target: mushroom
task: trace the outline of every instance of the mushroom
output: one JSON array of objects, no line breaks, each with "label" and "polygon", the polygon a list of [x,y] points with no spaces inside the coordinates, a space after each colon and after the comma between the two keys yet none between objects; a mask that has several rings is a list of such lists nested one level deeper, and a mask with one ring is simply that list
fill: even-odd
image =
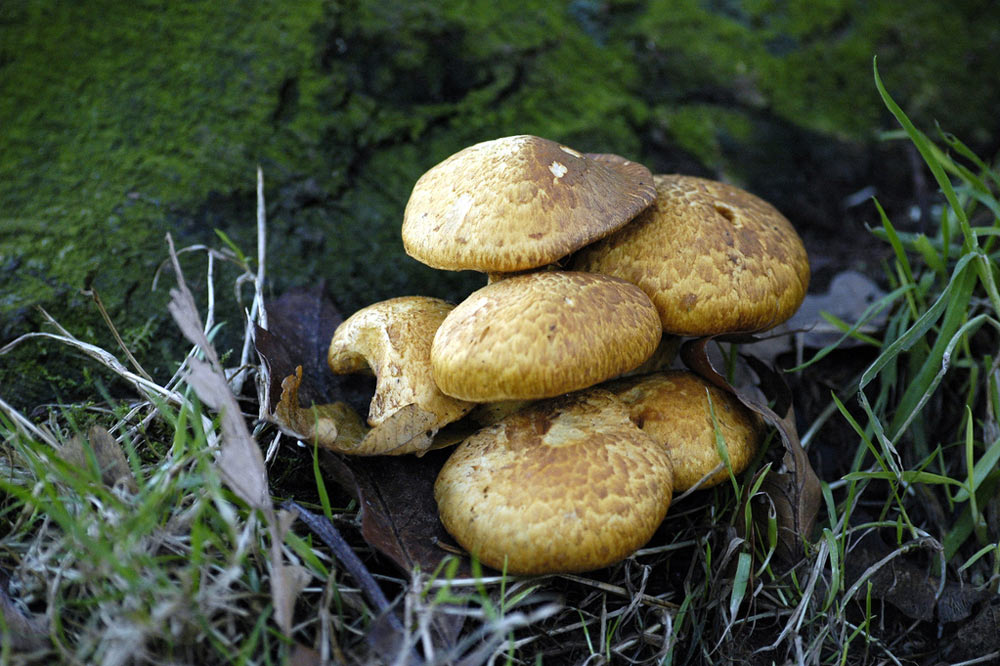
[{"label": "mushroom", "polygon": [[519,574],[539,574],[593,570],[622,560],[649,540],[666,514],[672,495],[672,465],[665,449],[631,423],[625,406],[608,391],[592,389],[531,405],[474,434],[456,448],[440,472],[433,489],[443,525],[459,544],[488,566]]},{"label": "mushroom", "polygon": [[435,384],[446,394],[467,401],[484,402],[552,397],[596,384],[637,367],[653,353],[661,337],[660,321],[649,298],[637,287],[617,278],[597,274],[550,271],[513,276],[478,289],[450,312],[435,334],[430,356]]},{"label": "mushroom", "polygon": [[640,377],[632,377],[608,383],[604,387],[616,395],[628,408],[632,421],[667,450],[673,462],[675,491],[686,491],[705,479],[699,487],[706,488],[722,482],[729,476],[726,468],[716,469],[723,463],[716,444],[716,432],[723,438],[733,475],[744,471],[758,451],[763,431],[762,421],[729,393],[721,390],[693,373],[681,370],[674,370]]},{"label": "mushroom", "polygon": [[551,263],[621,227],[652,202],[655,195],[650,172],[645,167],[616,156],[588,156],[549,140],[523,134],[484,142],[465,148],[427,171],[415,184],[404,213],[402,236],[406,253],[433,268],[501,273],[523,271]]},{"label": "mushroom", "polygon": [[[431,345],[436,330],[454,306],[440,299],[421,296],[409,296],[386,300],[361,309],[346,320],[337,328],[331,341],[327,358],[329,367],[335,374],[373,371],[376,376],[376,389],[370,405],[367,421],[372,427],[390,431],[381,434],[388,447],[407,446],[391,453],[400,453],[426,450],[430,445],[434,433],[443,426],[460,418],[472,408],[473,404],[442,394],[433,381],[430,362]],[[385,453],[390,451],[369,451],[369,453]]]},{"label": "mushroom", "polygon": [[685,175],[655,175],[657,198],[653,205],[620,231],[579,251],[570,262],[571,269],[615,275],[636,284],[646,292],[656,306],[665,332],[690,336],[757,332],[776,326],[794,313],[805,297],[809,279],[808,259],[801,240],[787,219],[769,203],[732,185]]}]

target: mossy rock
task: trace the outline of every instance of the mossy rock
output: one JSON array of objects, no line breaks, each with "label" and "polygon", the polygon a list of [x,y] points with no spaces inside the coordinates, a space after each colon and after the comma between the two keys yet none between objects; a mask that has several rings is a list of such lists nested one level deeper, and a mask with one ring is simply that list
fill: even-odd
[{"label": "mossy rock", "polygon": [[[145,6],[105,2],[76,5],[47,0],[11,0],[0,6],[0,341],[43,327],[41,305],[81,339],[114,349],[113,341],[84,287],[96,286],[116,323],[158,377],[168,377],[184,348],[164,313],[170,274],[151,292],[152,278],[166,257],[165,236],[169,231],[178,247],[221,243],[213,231],[218,228],[249,254],[255,246],[255,171],[263,167],[268,205],[269,274],[272,292],[321,281],[345,312],[389,296],[415,292],[455,299],[481,283],[480,276],[432,271],[405,256],[397,233],[411,186],[424,170],[469,143],[522,132],[543,135],[587,151],[618,152],[659,171],[680,170],[729,178],[771,199],[800,225],[843,225],[840,198],[877,180],[906,186],[909,163],[881,165],[888,153],[875,145],[878,130],[889,125],[871,81],[871,58],[876,55],[889,88],[925,128],[935,119],[976,146],[996,149],[998,89],[986,84],[1000,63],[1000,27],[979,19],[972,7],[919,2],[891,9],[836,0],[814,3],[647,2],[528,2],[515,7],[495,2],[386,3],[366,1]],[[0,395],[22,406],[94,396],[80,359],[47,343],[31,341],[0,359]],[[218,338],[225,348],[239,338],[241,308],[229,295],[236,268],[219,266],[214,281],[227,325]],[[185,255],[188,280],[204,289],[205,256]]]}]

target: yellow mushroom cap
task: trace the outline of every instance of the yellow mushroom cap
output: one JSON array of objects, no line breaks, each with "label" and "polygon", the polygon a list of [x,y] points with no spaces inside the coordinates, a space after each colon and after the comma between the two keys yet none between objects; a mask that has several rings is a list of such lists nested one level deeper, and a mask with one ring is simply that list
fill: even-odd
[{"label": "yellow mushroom cap", "polygon": [[512,573],[538,574],[592,570],[620,561],[649,540],[665,516],[672,496],[672,466],[664,448],[634,426],[623,404],[605,390],[593,389],[531,405],[476,433],[458,446],[440,472],[434,490],[442,523],[459,544],[478,557],[483,564]]},{"label": "yellow mushroom cap", "polygon": [[[759,418],[738,401],[732,394],[721,390],[691,372],[677,370],[619,380],[606,385],[628,408],[632,421],[667,450],[673,462],[675,491],[688,490],[722,462],[717,450],[715,424],[726,445],[730,464],[735,475],[744,471],[758,450],[762,435],[762,424]],[[729,478],[726,469],[721,469],[705,481],[701,488],[713,486]]]},{"label": "yellow mushroom cap", "polygon": [[661,336],[660,322],[651,301],[640,289],[618,278],[595,274],[552,271],[513,276],[475,291],[446,317],[435,335],[431,351],[431,363],[435,382],[444,393],[465,400],[480,402],[551,397],[597,384],[638,366],[654,352]]},{"label": "yellow mushroom cap", "polygon": [[443,394],[433,382],[430,363],[430,351],[435,332],[454,306],[440,299],[421,296],[406,296],[387,300],[362,308],[342,323],[335,332],[328,351],[328,365],[335,374],[371,371],[376,375],[376,391],[370,405],[367,422],[374,427],[409,405],[416,405],[424,412],[432,413],[435,417],[420,420],[423,426],[435,429],[460,418],[474,405]]},{"label": "yellow mushroom cap", "polygon": [[655,195],[650,172],[643,166],[616,156],[587,156],[553,141],[523,134],[476,144],[456,153],[426,172],[416,183],[405,209],[402,234],[405,251],[417,260],[438,269],[492,272],[518,271],[546,265],[621,227],[652,202]]},{"label": "yellow mushroom cap", "polygon": [[767,330],[792,316],[805,297],[809,280],[808,259],[801,240],[788,220],[769,203],[741,189],[724,183],[683,175],[655,175],[657,197],[653,205],[620,231],[580,251],[572,260],[572,269],[616,275],[642,287],[656,305],[665,332],[692,336]]}]

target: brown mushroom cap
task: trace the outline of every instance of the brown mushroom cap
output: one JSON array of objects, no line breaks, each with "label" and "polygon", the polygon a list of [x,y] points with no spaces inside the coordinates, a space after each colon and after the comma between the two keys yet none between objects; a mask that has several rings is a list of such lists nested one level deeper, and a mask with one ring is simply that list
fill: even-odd
[{"label": "brown mushroom cap", "polygon": [[442,522],[451,535],[484,564],[513,573],[532,574],[585,571],[605,567],[624,558],[648,541],[664,517],[672,497],[671,464],[665,449],[635,427],[622,403],[605,390],[594,389],[532,405],[475,434],[457,447],[440,472],[434,490]]},{"label": "brown mushroom cap", "polygon": [[650,172],[643,166],[620,157],[588,156],[549,140],[524,134],[475,144],[449,157],[425,173],[416,183],[405,209],[402,234],[405,251],[423,263],[439,269],[508,272],[525,270],[550,263],[619,228],[650,204],[655,196]]},{"label": "brown mushroom cap", "polygon": [[705,335],[767,330],[790,317],[804,300],[809,280],[808,259],[801,240],[789,222],[772,205],[745,191],[724,183],[684,175],[655,175],[657,198],[653,205],[620,231],[580,251],[572,260],[571,268],[618,276],[640,286],[656,305],[665,332],[681,335]]},{"label": "brown mushroom cap", "polygon": [[435,382],[444,393],[465,400],[480,402],[551,397],[590,386],[635,368],[654,352],[661,336],[660,321],[648,297],[637,287],[617,278],[595,274],[551,271],[514,276],[488,285],[472,293],[449,314],[435,334],[430,358]]},{"label": "brown mushroom cap", "polygon": [[[732,395],[717,388],[693,373],[677,370],[619,380],[606,385],[628,408],[632,421],[655,440],[665,446],[673,462],[675,491],[688,490],[722,462],[717,450],[715,423],[725,443],[731,467],[735,475],[744,471],[758,450],[762,434],[762,422]],[[723,482],[728,476],[727,469],[721,469],[706,480],[700,487],[705,488]],[[709,405],[709,395],[715,416],[714,425]]]},{"label": "brown mushroom cap", "polygon": [[420,419],[423,427],[438,428],[459,418],[471,409],[473,405],[443,394],[433,382],[430,363],[430,349],[435,332],[454,306],[440,299],[421,296],[410,296],[391,299],[368,306],[353,314],[338,327],[331,341],[327,360],[332,371],[337,374],[371,371],[376,375],[376,391],[370,405],[367,422],[374,427],[409,405],[417,405],[421,411],[434,414],[434,418]]}]

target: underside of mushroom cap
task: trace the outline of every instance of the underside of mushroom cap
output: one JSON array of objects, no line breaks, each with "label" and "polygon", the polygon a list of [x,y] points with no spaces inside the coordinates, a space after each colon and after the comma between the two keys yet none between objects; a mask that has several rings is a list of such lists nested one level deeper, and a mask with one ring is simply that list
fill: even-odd
[{"label": "underside of mushroom cap", "polygon": [[458,446],[442,469],[435,484],[435,496],[444,528],[464,547],[486,565],[512,573],[535,574],[584,571],[600,568],[622,560],[649,540],[665,516],[672,494],[672,467],[665,449],[639,430],[629,419],[624,405],[607,391],[593,389],[531,405],[476,433]]},{"label": "underside of mushroom cap", "polygon": [[596,384],[637,367],[653,353],[661,337],[660,323],[650,299],[637,287],[617,278],[594,274],[551,271],[514,276],[488,285],[473,293],[449,314],[435,335],[430,357],[435,381],[444,393],[465,400],[481,402],[552,397]]},{"label": "underside of mushroom cap", "polygon": [[809,261],[800,238],[788,220],[769,203],[737,187],[720,182],[683,175],[655,175],[657,198],[653,205],[623,229],[581,250],[572,260],[571,268],[618,276],[640,286],[656,305],[665,332],[689,336],[762,331],[773,327],[790,317],[804,300],[809,280]]},{"label": "underside of mushroom cap", "polygon": [[473,405],[443,394],[433,382],[430,364],[430,351],[435,332],[454,306],[440,299],[421,296],[409,296],[391,299],[370,305],[355,313],[338,327],[331,341],[327,361],[332,371],[337,374],[371,371],[376,375],[376,391],[369,408],[368,423],[373,426],[379,425],[407,406],[416,404],[422,411],[434,414],[435,418],[423,418],[419,421],[424,427],[438,428],[459,418],[471,409]]},{"label": "underside of mushroom cap", "polygon": [[402,233],[405,251],[421,262],[439,269],[491,272],[513,272],[539,267],[554,261],[618,229],[651,203],[656,195],[650,172],[644,166],[616,156],[588,156],[549,140],[523,134],[476,144],[456,153],[426,172],[416,183],[405,209]]},{"label": "underside of mushroom cap", "polygon": [[[723,438],[732,472],[738,474],[744,471],[758,451],[763,431],[760,419],[730,394],[717,388],[693,373],[681,370],[672,370],[639,377],[630,377],[603,385],[627,406],[633,422],[667,450],[673,462],[675,491],[686,491],[722,464],[716,442],[716,431]],[[716,485],[728,478],[728,471],[724,467],[714,472],[700,487],[704,488]]]}]

